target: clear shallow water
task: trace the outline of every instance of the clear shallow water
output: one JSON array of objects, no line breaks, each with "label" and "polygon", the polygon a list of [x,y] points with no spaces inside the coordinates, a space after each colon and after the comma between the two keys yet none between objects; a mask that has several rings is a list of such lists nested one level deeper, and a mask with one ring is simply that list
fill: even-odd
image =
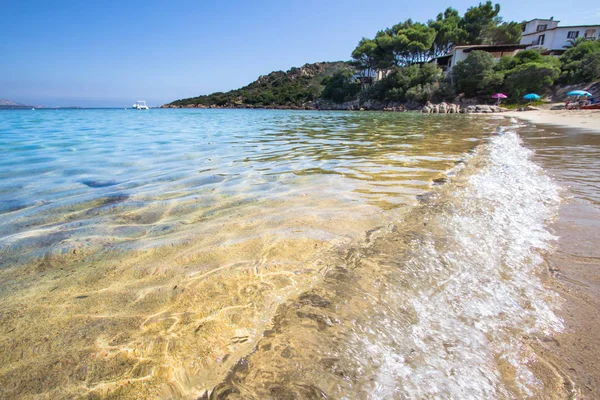
[{"label": "clear shallow water", "polygon": [[[22,241],[27,247],[37,240],[44,243],[39,253],[47,251],[48,241],[41,238],[57,234],[50,242],[61,239],[56,226],[72,226],[63,235],[91,236],[92,230],[117,241],[162,236],[177,223],[167,219],[171,206],[179,218],[224,202],[225,198],[240,195],[243,202],[279,198],[298,190],[291,182],[315,183],[346,198],[388,209],[407,203],[429,186],[432,175],[444,171],[473,144],[450,139],[462,125],[456,119],[442,132],[442,121],[435,121],[427,127],[420,126],[420,119],[406,116],[401,122],[389,116],[360,117],[352,114],[232,111],[178,112],[153,111],[142,115],[126,110],[66,110],[33,112],[4,112],[0,121],[1,141],[5,154],[0,164],[0,211],[5,214],[0,234],[13,237],[3,239],[3,244],[19,247]],[[422,136],[435,131],[438,148],[424,151],[429,144]],[[117,220],[126,214],[132,221]],[[127,225],[129,229],[117,229],[115,225]]]},{"label": "clear shallow water", "polygon": [[527,368],[528,353],[519,346],[519,334],[550,333],[561,328],[548,305],[555,300],[542,289],[534,273],[540,262],[535,249],[546,249],[551,238],[544,228],[558,201],[556,188],[534,164],[514,133],[482,141],[507,121],[446,115],[225,110],[64,110],[0,112],[0,141],[5,155],[0,162],[0,393],[9,399],[40,395],[56,398],[91,396],[193,398],[198,396],[313,397],[322,392],[334,398],[358,398],[444,396],[524,397],[543,388]]}]

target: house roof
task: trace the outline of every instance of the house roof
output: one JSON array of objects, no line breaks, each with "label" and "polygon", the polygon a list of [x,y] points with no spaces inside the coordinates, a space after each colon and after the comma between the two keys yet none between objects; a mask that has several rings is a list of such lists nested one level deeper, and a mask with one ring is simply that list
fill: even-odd
[{"label": "house roof", "polygon": [[447,54],[435,57],[430,60],[438,60],[452,57],[456,49],[462,50],[465,52],[469,52],[473,50],[494,51],[511,51],[519,49],[523,49],[527,48],[530,44],[505,44],[501,45],[466,45],[454,46]]},{"label": "house roof", "polygon": [[529,45],[519,44],[503,44],[499,45],[472,45],[456,46],[452,51],[459,49],[465,51],[463,52],[468,52],[473,50],[494,51],[509,51],[526,48]]},{"label": "house roof", "polygon": [[577,28],[582,27],[580,28],[589,27],[600,27],[600,24],[592,24],[588,25],[579,25],[563,26],[559,26],[555,28]]},{"label": "house roof", "polygon": [[526,33],[522,34],[522,36],[526,36],[543,33],[544,32],[551,31],[564,28],[567,29],[579,28],[596,27],[600,28],[600,24],[596,24],[594,25],[585,25],[565,26],[559,26],[552,28],[546,29],[542,31],[538,31],[525,34]]},{"label": "house roof", "polygon": [[544,18],[535,18],[527,21],[523,21],[523,23],[528,23],[536,20],[543,21],[547,21],[560,22],[559,20],[550,19]]}]

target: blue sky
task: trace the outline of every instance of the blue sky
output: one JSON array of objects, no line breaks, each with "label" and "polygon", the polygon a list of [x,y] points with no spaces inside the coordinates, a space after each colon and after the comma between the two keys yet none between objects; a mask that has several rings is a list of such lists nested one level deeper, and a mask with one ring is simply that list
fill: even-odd
[{"label": "blue sky", "polygon": [[[153,106],[177,99],[238,88],[273,70],[284,70],[309,62],[346,60],[361,37],[372,37],[377,31],[410,17],[418,21],[427,21],[450,5],[462,13],[477,2],[459,0],[451,3],[437,0],[407,2],[395,0],[361,1],[354,0],[202,1],[128,0],[122,1],[0,0],[0,98],[31,104],[58,106],[74,105],[89,106],[128,106],[141,98]],[[500,2],[504,20],[519,20],[553,16],[564,25],[600,23],[600,3],[578,2],[576,7],[566,0],[524,1],[511,0]]]}]

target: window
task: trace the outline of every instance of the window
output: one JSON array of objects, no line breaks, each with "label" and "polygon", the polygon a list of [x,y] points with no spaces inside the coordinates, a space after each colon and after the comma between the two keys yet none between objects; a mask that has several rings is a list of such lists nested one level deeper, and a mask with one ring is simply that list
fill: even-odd
[{"label": "window", "polygon": [[567,38],[572,39],[574,39],[578,37],[579,35],[579,31],[569,31],[567,37]]},{"label": "window", "polygon": [[544,44],[545,36],[546,35],[541,35],[538,37],[538,41],[537,43],[538,45],[542,45]]},{"label": "window", "polygon": [[587,38],[591,38],[591,39],[595,38],[596,29],[587,29],[585,32],[585,37]]},{"label": "window", "polygon": [[527,24],[522,24],[522,32],[525,32],[526,30]]},{"label": "window", "polygon": [[543,31],[545,31],[547,28],[547,24],[542,24],[544,25],[539,25],[537,26],[537,30],[538,32]]}]

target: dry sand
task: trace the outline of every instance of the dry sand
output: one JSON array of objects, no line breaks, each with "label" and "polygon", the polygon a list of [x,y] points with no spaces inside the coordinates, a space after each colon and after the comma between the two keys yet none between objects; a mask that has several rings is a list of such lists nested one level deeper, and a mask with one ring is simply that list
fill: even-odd
[{"label": "dry sand", "polygon": [[[561,111],[541,110],[524,112],[509,112],[502,115],[518,118],[543,127],[547,131],[560,132],[571,138],[559,143],[554,143],[552,152],[559,151],[575,152],[570,144],[575,143],[593,151],[592,159],[587,159],[589,171],[583,180],[569,180],[574,167],[569,162],[544,165],[543,156],[541,163],[550,170],[561,185],[568,188],[567,199],[561,206],[558,218],[552,227],[559,238],[555,251],[545,257],[548,267],[545,281],[547,286],[558,292],[565,301],[558,313],[565,321],[565,331],[553,340],[532,337],[533,345],[538,355],[538,365],[544,371],[537,377],[548,378],[554,374],[552,381],[562,382],[562,388],[557,388],[556,393],[562,392],[556,397],[584,399],[600,399],[600,205],[598,191],[600,179],[597,166],[600,143],[600,111]],[[544,153],[546,144],[535,149]],[[583,197],[581,189],[589,195]]]},{"label": "dry sand", "polygon": [[559,126],[574,129],[572,128],[590,130],[600,133],[600,110],[540,110],[538,111],[524,111],[526,112],[512,111],[503,113],[502,115],[518,118],[536,124],[541,124]]}]

